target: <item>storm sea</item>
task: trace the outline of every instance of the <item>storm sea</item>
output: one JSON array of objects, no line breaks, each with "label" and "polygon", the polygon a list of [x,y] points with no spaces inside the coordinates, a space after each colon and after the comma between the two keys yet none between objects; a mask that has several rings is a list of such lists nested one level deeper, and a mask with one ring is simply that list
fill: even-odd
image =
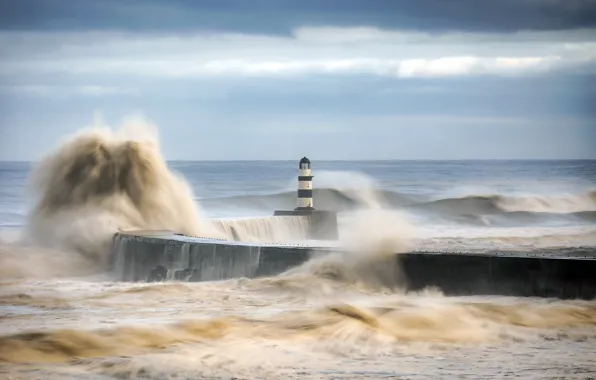
[{"label": "storm sea", "polygon": [[339,212],[340,237],[337,245],[350,248],[349,253],[324,255],[274,277],[194,283],[128,283],[115,281],[108,264],[112,235],[119,230],[168,229],[195,236],[229,239],[232,226],[243,241],[300,242],[302,226],[272,216],[274,210],[290,210],[295,208],[299,157],[291,161],[164,161],[155,129],[138,124],[116,130],[85,130],[69,137],[37,163],[0,162],[0,379],[504,379],[596,379],[596,301],[588,301],[488,296],[446,297],[437,288],[411,293],[376,278],[385,274],[384,258],[412,250],[461,251],[511,250],[571,254],[576,247],[596,247],[596,161],[326,161],[311,157],[315,208]]}]

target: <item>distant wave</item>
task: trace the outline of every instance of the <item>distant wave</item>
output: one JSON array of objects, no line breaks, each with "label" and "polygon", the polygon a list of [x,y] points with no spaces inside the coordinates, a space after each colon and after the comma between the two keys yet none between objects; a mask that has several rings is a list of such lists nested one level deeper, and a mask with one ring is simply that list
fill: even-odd
[{"label": "distant wave", "polygon": [[[375,194],[377,200],[386,208],[399,209],[452,222],[470,225],[510,225],[567,222],[596,222],[596,189],[585,193],[556,196],[512,196],[496,194],[490,195],[470,195],[461,197],[430,200],[386,190],[380,190]],[[206,209],[260,210],[270,212],[281,209],[294,209],[296,200],[296,191],[279,192],[281,193],[200,199],[201,206]],[[320,188],[313,191],[315,207],[338,212],[345,212],[369,207],[358,188],[350,189]]]},{"label": "distant wave", "polygon": [[485,195],[473,195],[457,198],[448,198],[431,201],[418,205],[418,207],[447,213],[462,214],[492,214],[506,212],[558,213],[575,213],[587,211],[596,211],[596,190],[592,190],[582,194],[573,194],[557,196],[541,196],[537,195],[525,196]]},{"label": "distant wave", "polygon": [[497,214],[496,217],[502,217],[513,220],[517,220],[521,222],[530,222],[550,219],[551,220],[560,220],[564,219],[568,220],[571,219],[587,221],[596,221],[596,211],[586,211],[574,212],[565,214],[561,213],[536,212],[522,211],[515,211],[513,212],[506,212],[501,214]]},{"label": "distant wave", "polygon": [[[477,226],[505,226],[528,225],[563,223],[592,223],[596,222],[596,211],[585,211],[565,214],[561,213],[537,213],[525,211],[517,211],[515,212],[502,212],[490,214],[484,214],[480,215],[476,214],[447,215],[442,217],[446,222],[449,221],[462,224]],[[442,216],[436,216],[440,219]]]},{"label": "distant wave", "polygon": [[488,225],[493,224],[528,224],[544,222],[570,221],[577,222],[596,222],[596,190],[592,190],[582,194],[573,194],[557,196],[536,196],[473,195],[457,198],[447,198],[409,205],[409,209],[415,212],[424,212],[452,219],[459,222]]},{"label": "distant wave", "polygon": [[[205,209],[217,209],[221,208],[240,209],[265,210],[269,211],[276,210],[290,210],[296,207],[296,200],[297,196],[296,191],[287,191],[279,193],[225,197],[200,199],[201,206]],[[348,211],[367,206],[368,201],[363,197],[358,188],[350,189],[321,188],[313,189],[313,194],[315,206],[322,209],[340,212]],[[378,191],[376,195],[381,202],[393,208],[405,206],[415,203],[415,198],[390,191]]]}]

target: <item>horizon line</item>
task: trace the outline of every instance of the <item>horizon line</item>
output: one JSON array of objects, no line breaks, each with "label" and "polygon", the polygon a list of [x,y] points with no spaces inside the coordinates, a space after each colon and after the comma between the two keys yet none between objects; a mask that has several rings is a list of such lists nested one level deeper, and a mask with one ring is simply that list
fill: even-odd
[{"label": "horizon line", "polygon": [[[500,161],[504,162],[535,161],[596,161],[596,158],[487,158],[435,159],[428,158],[412,159],[405,158],[395,159],[312,159],[315,161],[322,162],[451,162],[474,161]],[[166,159],[165,162],[291,162],[298,161],[299,157],[295,159]],[[20,160],[0,160],[0,163],[33,163],[42,161],[42,159],[34,160]]]}]

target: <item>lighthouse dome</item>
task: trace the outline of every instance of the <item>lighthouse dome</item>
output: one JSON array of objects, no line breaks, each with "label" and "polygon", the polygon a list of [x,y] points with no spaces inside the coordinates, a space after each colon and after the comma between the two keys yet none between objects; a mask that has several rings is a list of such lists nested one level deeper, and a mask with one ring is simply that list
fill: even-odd
[{"label": "lighthouse dome", "polygon": [[308,165],[306,166],[310,167],[310,163],[311,163],[309,159],[305,157],[304,157],[300,160],[299,165],[301,167],[303,167],[303,165]]}]

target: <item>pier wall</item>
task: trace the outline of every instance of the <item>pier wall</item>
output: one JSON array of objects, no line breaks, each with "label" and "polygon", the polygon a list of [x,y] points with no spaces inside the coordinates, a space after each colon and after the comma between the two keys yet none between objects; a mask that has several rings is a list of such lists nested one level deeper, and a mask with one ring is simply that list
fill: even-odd
[{"label": "pier wall", "polygon": [[[435,286],[447,295],[501,295],[592,299],[596,298],[596,258],[587,256],[596,254],[596,252],[582,252],[583,257],[540,255],[529,256],[518,253],[496,252],[479,254],[436,252],[413,252],[396,255],[394,265],[400,266],[407,289],[413,291]],[[265,245],[201,239],[160,232],[119,234],[114,237],[113,252],[114,270],[120,280],[141,282],[170,280],[193,281],[209,281],[245,277],[251,278],[276,275],[305,262],[314,255],[329,253],[331,248],[317,248],[302,246]]]}]

